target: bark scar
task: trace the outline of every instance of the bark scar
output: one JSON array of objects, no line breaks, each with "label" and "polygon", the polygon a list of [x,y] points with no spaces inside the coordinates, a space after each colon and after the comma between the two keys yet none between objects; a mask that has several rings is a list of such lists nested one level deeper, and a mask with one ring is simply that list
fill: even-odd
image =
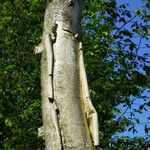
[{"label": "bark scar", "polygon": [[69,6],[73,6],[75,1],[73,0],[68,0],[68,2]]},{"label": "bark scar", "polygon": [[85,69],[83,57],[82,47],[82,43],[80,41],[79,46],[79,70],[81,89],[81,98],[83,102],[82,101],[84,109],[84,110],[88,125],[91,136],[95,146],[98,146],[99,144],[99,138],[98,121],[98,116],[96,111],[91,101],[89,93],[88,85]]}]

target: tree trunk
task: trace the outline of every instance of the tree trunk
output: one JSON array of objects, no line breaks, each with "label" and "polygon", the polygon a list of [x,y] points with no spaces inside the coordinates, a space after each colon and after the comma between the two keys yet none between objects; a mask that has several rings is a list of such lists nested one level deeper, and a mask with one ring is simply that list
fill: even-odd
[{"label": "tree trunk", "polygon": [[39,46],[35,48],[35,52],[38,53],[42,52],[41,65],[41,86],[42,108],[43,126],[39,130],[39,134],[44,134],[46,150],[93,150],[94,147],[90,133],[89,124],[85,114],[86,111],[84,109],[85,105],[82,99],[84,99],[80,76],[80,67],[79,63],[80,53],[80,28],[81,10],[82,0],[48,0],[45,14],[44,25],[43,37],[42,42]]}]

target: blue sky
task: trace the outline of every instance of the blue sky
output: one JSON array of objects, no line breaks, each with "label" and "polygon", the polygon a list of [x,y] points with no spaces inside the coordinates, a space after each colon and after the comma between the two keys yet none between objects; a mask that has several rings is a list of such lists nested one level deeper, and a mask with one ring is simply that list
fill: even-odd
[{"label": "blue sky", "polygon": [[[128,9],[133,12],[136,9],[142,9],[143,5],[141,1],[142,0],[117,0],[117,1],[119,5],[122,4],[127,3],[129,4]],[[131,132],[126,132],[120,135],[125,135],[133,137],[142,136],[146,136],[146,134],[145,134],[143,125],[136,125],[136,130],[137,128],[138,133],[134,134]],[[147,106],[148,112],[144,111],[143,114],[138,114],[137,112],[136,117],[139,118],[140,121],[144,123],[144,122],[148,122],[147,118],[150,117],[150,115],[149,114],[150,110]],[[144,49],[142,48],[138,51],[140,52],[138,53],[142,55],[145,51],[146,52],[150,54],[150,49],[146,48],[148,49]],[[137,108],[142,101],[141,99],[137,99],[136,103],[137,103],[137,105],[135,104],[133,107]],[[141,44],[140,48],[141,47],[146,47],[145,46],[146,41],[148,44],[148,41],[144,40],[143,38]],[[133,42],[138,43],[140,39],[139,38],[139,37],[136,38],[135,39],[134,37]],[[143,94],[146,94],[149,98],[150,96],[150,92],[147,91]],[[118,108],[121,108],[123,110],[125,109],[121,106]],[[128,25],[125,27],[129,29],[129,25]],[[128,112],[127,115],[125,116],[128,116]],[[138,19],[137,17],[136,19]],[[150,124],[149,125],[150,127]]]}]

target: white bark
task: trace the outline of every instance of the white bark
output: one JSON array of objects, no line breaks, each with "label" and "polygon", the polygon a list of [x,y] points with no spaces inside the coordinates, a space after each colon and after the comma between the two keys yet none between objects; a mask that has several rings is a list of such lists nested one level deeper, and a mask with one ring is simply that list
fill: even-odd
[{"label": "white bark", "polygon": [[84,64],[83,53],[82,43],[80,41],[79,46],[79,67],[80,83],[80,90],[81,100],[83,104],[83,108],[85,115],[87,119],[88,125],[92,138],[93,141],[95,146],[98,146],[99,144],[99,135],[98,120],[98,116],[96,111],[93,105],[92,104],[90,97],[88,86],[87,78]]},{"label": "white bark", "polygon": [[[48,0],[46,10],[44,24],[43,39],[41,44],[35,49],[35,53],[39,53],[42,52],[41,65],[41,88],[42,106],[43,126],[39,129],[40,135],[44,134],[46,150],[94,150],[94,145],[98,145],[98,127],[97,114],[89,98],[88,87],[86,78],[83,78],[87,76],[80,77],[82,73],[85,74],[84,66],[82,57],[80,52],[79,45],[80,28],[81,8],[82,0]],[[88,113],[88,116],[85,115],[85,112]],[[82,69],[78,68],[82,67]],[[82,107],[86,107],[85,109]],[[92,142],[93,139],[94,144]]]}]

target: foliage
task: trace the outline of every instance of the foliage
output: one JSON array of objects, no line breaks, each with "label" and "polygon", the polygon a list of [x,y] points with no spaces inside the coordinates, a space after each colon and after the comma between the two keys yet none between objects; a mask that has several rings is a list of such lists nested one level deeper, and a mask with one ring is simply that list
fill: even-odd
[{"label": "foliage", "polygon": [[[127,10],[127,4],[118,6],[116,1],[96,0],[85,0],[83,7],[83,18],[82,22],[83,30],[83,35],[84,53],[91,97],[96,108],[99,114],[100,129],[100,145],[97,149],[118,149],[122,150],[131,149],[141,150],[148,149],[149,143],[148,139],[149,125],[142,123],[136,115],[138,113],[142,113],[147,110],[150,105],[145,90],[148,90],[150,85],[150,66],[148,48],[150,47],[148,42],[149,36],[149,21],[150,17],[148,13],[150,6],[149,2],[143,1],[144,6],[143,10],[136,10],[133,12]],[[43,144],[42,140],[37,138],[37,128],[42,125],[41,119],[40,98],[40,58],[34,55],[33,50],[34,46],[38,44],[42,33],[45,4],[45,0],[2,0],[0,3],[0,30],[1,34],[0,43],[1,54],[0,63],[1,67],[0,71],[1,83],[0,93],[1,97],[0,106],[0,120],[1,132],[0,130],[1,145],[0,149],[10,149],[14,150],[31,149],[43,149]],[[117,136],[125,131],[136,133],[136,124],[143,124],[147,135],[147,137],[136,137],[132,138],[127,136]],[[144,48],[140,48],[143,39],[148,40]],[[139,37],[137,44],[134,39],[135,35]],[[138,107],[134,107],[134,103],[138,103]]]},{"label": "foliage", "polygon": [[[149,44],[148,46],[149,33],[148,31],[150,27],[148,24],[150,17],[147,13],[149,5],[143,10],[136,10],[133,12],[127,10],[127,4],[125,4],[118,6],[115,0],[98,2],[98,0],[84,1],[83,24],[83,41],[85,53],[86,68],[89,79],[90,91],[91,96],[99,115],[100,131],[100,148],[105,149],[112,149],[115,147],[118,149],[132,149],[133,146],[136,149],[143,149],[148,147],[146,143],[147,139],[142,136],[143,143],[142,148],[137,148],[135,144],[140,145],[139,138],[130,139],[129,137],[126,137],[127,140],[117,135],[126,131],[136,133],[136,124],[140,124],[140,119],[136,117],[137,113],[142,113],[148,109],[149,105],[148,98],[145,91],[150,87],[150,78],[148,70],[150,69],[150,63],[149,61],[150,53],[148,53]],[[148,40],[145,45],[148,49],[141,48],[141,44],[144,39]],[[147,124],[145,124],[146,135],[148,133],[149,128]],[[139,36],[138,41],[136,44],[134,37]],[[138,103],[138,107],[134,108],[136,103]]]},{"label": "foliage", "polygon": [[[0,61],[1,68],[0,73],[1,81],[0,96],[1,94],[0,113],[1,139],[2,143],[0,149],[13,149],[17,150],[28,149],[39,149],[42,145],[39,138],[37,140],[37,128],[42,125],[41,121],[40,98],[40,87],[39,58],[34,56],[33,49],[34,45],[40,40],[40,35],[42,31],[41,20],[43,20],[44,7],[42,1],[35,1],[11,0],[6,1],[0,1],[0,21],[1,19],[0,28],[1,35],[0,42],[0,52],[1,56]],[[40,5],[42,2],[42,6]]]}]

